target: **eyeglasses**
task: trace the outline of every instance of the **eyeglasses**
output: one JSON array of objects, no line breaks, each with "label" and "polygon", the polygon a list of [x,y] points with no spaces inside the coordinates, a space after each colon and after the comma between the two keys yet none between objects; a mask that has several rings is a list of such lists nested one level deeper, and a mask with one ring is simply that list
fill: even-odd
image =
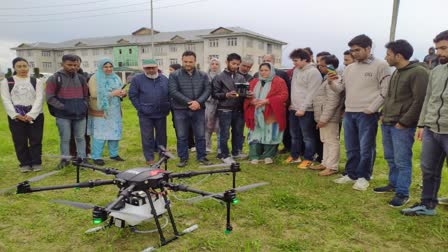
[{"label": "eyeglasses", "polygon": [[440,46],[442,47],[437,47],[434,49],[439,50],[444,50],[448,49],[448,46]]}]

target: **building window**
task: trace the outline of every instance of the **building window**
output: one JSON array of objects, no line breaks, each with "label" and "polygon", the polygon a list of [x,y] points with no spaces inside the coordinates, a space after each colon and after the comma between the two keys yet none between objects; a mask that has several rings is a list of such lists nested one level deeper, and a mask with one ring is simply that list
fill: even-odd
[{"label": "building window", "polygon": [[208,59],[209,61],[213,58],[219,59],[219,55],[209,55]]},{"label": "building window", "polygon": [[28,50],[27,52],[27,56],[31,57],[33,54],[32,50]]},{"label": "building window", "polygon": [[268,54],[272,54],[272,44],[267,44],[267,52]]},{"label": "building window", "polygon": [[237,46],[237,38],[227,38],[227,45],[230,46]]},{"label": "building window", "polygon": [[45,57],[50,57],[51,55],[51,51],[42,51],[42,56]]},{"label": "building window", "polygon": [[258,64],[264,63],[263,62],[263,56],[259,56],[258,59]]},{"label": "building window", "polygon": [[99,49],[93,49],[93,55],[99,55]]},{"label": "building window", "polygon": [[219,47],[219,40],[217,39],[213,39],[209,40],[209,47]]},{"label": "building window", "polygon": [[142,53],[148,53],[149,51],[149,47],[142,47]]},{"label": "building window", "polygon": [[246,55],[247,58],[253,60],[253,55]]},{"label": "building window", "polygon": [[156,61],[158,65],[158,66],[163,67],[163,59],[156,59]]},{"label": "building window", "polygon": [[247,39],[246,44],[247,47],[252,48],[253,46],[253,39]]},{"label": "building window", "polygon": [[178,64],[178,60],[174,58],[171,58],[170,60],[170,64]]},{"label": "building window", "polygon": [[170,45],[169,49],[171,53],[172,52],[177,52],[177,47],[174,45]]},{"label": "building window", "polygon": [[163,51],[163,47],[161,46],[157,46],[159,47],[155,47],[154,50],[155,50],[154,54],[157,55],[162,55]]},{"label": "building window", "polygon": [[264,50],[264,42],[263,41],[259,41],[258,47],[260,50]]},{"label": "building window", "polygon": [[94,66],[97,66],[99,62],[100,61],[94,61],[93,65],[94,63]]},{"label": "building window", "polygon": [[119,54],[121,55],[122,54],[122,50],[120,48],[119,50]]},{"label": "building window", "polygon": [[46,69],[50,69],[52,67],[52,63],[50,62],[42,62],[43,68]]},{"label": "building window", "polygon": [[29,64],[30,68],[33,68],[31,69],[35,68],[35,63],[32,61],[30,61]]},{"label": "building window", "polygon": [[132,54],[132,49],[129,49],[129,54]]},{"label": "building window", "polygon": [[104,54],[107,55],[111,54],[112,50],[107,48],[104,49]]},{"label": "building window", "polygon": [[86,68],[90,67],[89,66],[89,62],[88,61],[84,61],[83,63],[82,61],[82,66]]},{"label": "building window", "polygon": [[195,51],[195,45],[193,44],[186,44],[185,47],[186,50],[189,51]]},{"label": "building window", "polygon": [[121,67],[123,67],[123,62],[118,62],[118,66]]},{"label": "building window", "polygon": [[63,51],[56,51],[55,54],[55,56],[60,57],[64,56],[63,55]]},{"label": "building window", "polygon": [[81,50],[81,55],[84,56],[88,56],[88,50],[87,49],[85,50]]}]

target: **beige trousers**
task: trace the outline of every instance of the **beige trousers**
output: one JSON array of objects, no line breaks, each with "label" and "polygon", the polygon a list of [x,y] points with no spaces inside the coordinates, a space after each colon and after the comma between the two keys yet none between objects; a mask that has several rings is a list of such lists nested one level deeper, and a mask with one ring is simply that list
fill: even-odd
[{"label": "beige trousers", "polygon": [[339,127],[339,123],[329,122],[324,127],[319,129],[320,131],[320,139],[323,144],[323,155],[322,164],[326,167],[332,170],[338,170],[338,166],[340,157],[340,148]]}]

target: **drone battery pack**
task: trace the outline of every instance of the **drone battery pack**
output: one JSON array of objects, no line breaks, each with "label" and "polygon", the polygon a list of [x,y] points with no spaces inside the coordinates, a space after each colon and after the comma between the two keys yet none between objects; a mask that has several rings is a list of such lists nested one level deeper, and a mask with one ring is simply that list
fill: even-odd
[{"label": "drone battery pack", "polygon": [[126,225],[125,221],[117,218],[114,218],[114,225],[121,228],[124,228]]}]

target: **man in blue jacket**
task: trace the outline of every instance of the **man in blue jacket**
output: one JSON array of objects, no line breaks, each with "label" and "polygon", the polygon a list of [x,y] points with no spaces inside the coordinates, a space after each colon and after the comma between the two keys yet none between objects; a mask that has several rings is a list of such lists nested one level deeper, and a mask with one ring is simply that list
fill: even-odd
[{"label": "man in blue jacket", "polygon": [[146,164],[150,165],[154,164],[155,138],[159,146],[164,146],[165,148],[167,143],[166,122],[166,118],[170,110],[170,106],[168,88],[168,78],[158,72],[158,65],[154,59],[143,59],[143,67],[144,73],[138,74],[132,79],[129,91],[129,97],[132,103],[137,110],[139,119],[143,152],[146,160]]},{"label": "man in blue jacket", "polygon": [[208,165],[210,162],[206,157],[205,128],[205,102],[210,95],[211,91],[211,85],[206,73],[196,69],[196,54],[191,51],[187,51],[182,54],[182,67],[169,75],[169,92],[172,102],[174,122],[177,136],[177,150],[180,161],[176,166],[181,167],[186,166],[188,161],[188,144],[189,128],[192,124],[196,144],[197,156],[198,161],[202,164]]}]

